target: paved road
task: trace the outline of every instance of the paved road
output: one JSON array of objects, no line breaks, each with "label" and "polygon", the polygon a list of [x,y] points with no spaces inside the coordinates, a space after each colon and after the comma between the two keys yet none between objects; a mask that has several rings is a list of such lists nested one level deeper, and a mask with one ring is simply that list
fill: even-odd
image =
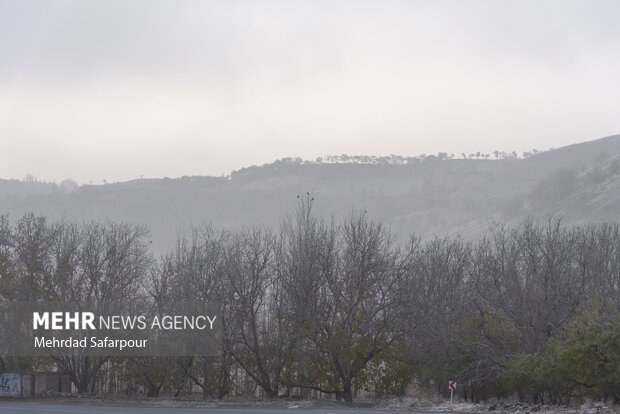
[{"label": "paved road", "polygon": [[70,405],[50,404],[40,403],[0,402],[0,414],[59,414],[63,413],[70,414],[141,414],[145,413],[154,414],[246,414],[254,413],[259,414],[282,414],[287,412],[303,414],[341,414],[349,412],[360,412],[366,414],[384,414],[401,413],[416,414],[415,412],[409,411],[396,411],[356,409],[352,409],[344,408],[339,410],[331,409],[326,410],[320,409],[249,409],[213,408],[164,408],[140,407],[96,406]]}]

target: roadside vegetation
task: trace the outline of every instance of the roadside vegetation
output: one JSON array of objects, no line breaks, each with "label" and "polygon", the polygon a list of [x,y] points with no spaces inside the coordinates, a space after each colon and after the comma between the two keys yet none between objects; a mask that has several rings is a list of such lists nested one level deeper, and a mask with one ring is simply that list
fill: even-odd
[{"label": "roadside vegetation", "polygon": [[323,395],[350,402],[361,395],[379,398],[404,395],[412,387],[448,395],[448,380],[456,380],[458,398],[475,402],[516,395],[523,403],[563,405],[588,398],[620,404],[620,227],[617,223],[566,227],[558,220],[543,222],[527,220],[515,227],[494,226],[481,240],[469,241],[458,237],[398,240],[385,227],[368,219],[366,212],[353,212],[341,222],[320,219],[313,213],[313,198],[302,196],[295,211],[283,218],[279,228],[219,229],[206,224],[179,238],[174,249],[161,257],[152,257],[149,232],[145,227],[115,222],[87,222],[53,221],[29,213],[12,224],[6,216],[0,217],[0,300],[85,300],[101,302],[147,296],[154,300],[222,300],[225,335],[217,357],[141,358],[100,357],[0,358],[0,371],[58,370],[69,375],[79,393],[185,396],[193,388],[208,398],[219,399],[234,395],[309,398]]}]

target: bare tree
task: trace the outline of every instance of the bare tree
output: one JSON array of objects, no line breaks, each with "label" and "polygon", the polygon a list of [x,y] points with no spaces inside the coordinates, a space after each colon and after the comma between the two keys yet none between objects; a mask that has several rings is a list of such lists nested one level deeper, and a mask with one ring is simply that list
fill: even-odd
[{"label": "bare tree", "polygon": [[[149,271],[152,261],[148,247],[148,232],[144,227],[118,223],[84,223],[79,235],[74,225],[61,223],[54,230],[54,253],[56,268],[50,275],[50,283],[43,284],[49,297],[57,299],[62,298],[80,303],[87,303],[102,307],[114,301],[131,300],[139,296],[141,287]],[[84,350],[76,350],[69,353],[54,355],[54,359],[60,368],[70,376],[79,393],[83,394],[89,391],[89,386],[93,386],[93,379],[99,370],[107,361],[109,357],[96,357],[84,354]]]},{"label": "bare tree", "polygon": [[396,341],[403,333],[402,327],[393,324],[402,304],[399,287],[403,273],[399,261],[399,252],[394,248],[392,236],[380,225],[370,222],[364,213],[353,213],[341,226],[329,225],[315,218],[312,212],[312,199],[301,201],[295,216],[285,226],[287,238],[291,273],[289,280],[298,327],[305,341],[304,352],[309,352],[309,359],[301,359],[308,365],[296,373],[306,385],[324,392],[332,392],[348,401],[352,401],[354,396],[354,382],[370,361]]},{"label": "bare tree", "polygon": [[296,342],[292,332],[292,322],[287,316],[285,304],[285,291],[277,276],[275,256],[276,239],[271,233],[258,230],[244,229],[232,239],[228,249],[228,257],[226,269],[227,278],[233,301],[232,308],[233,314],[231,319],[232,327],[238,334],[231,352],[236,361],[253,381],[263,389],[268,397],[278,397],[283,370],[291,361],[292,352]]},{"label": "bare tree", "polygon": [[231,385],[230,379],[232,360],[231,351],[236,333],[232,326],[233,304],[227,280],[226,265],[230,234],[224,231],[218,231],[210,225],[192,229],[190,236],[178,238],[176,252],[163,257],[158,268],[152,274],[147,289],[151,297],[158,303],[174,301],[202,301],[206,303],[216,301],[220,302],[222,307],[220,315],[223,319],[223,337],[220,352],[215,356],[194,356],[177,358],[177,368],[180,372],[181,380],[188,378],[202,389],[204,394],[214,398],[222,398],[229,393]]}]

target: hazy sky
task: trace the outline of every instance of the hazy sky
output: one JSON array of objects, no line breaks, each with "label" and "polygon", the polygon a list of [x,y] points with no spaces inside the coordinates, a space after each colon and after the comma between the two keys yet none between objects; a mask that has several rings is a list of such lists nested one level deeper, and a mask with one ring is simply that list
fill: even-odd
[{"label": "hazy sky", "polygon": [[378,1],[142,1],[110,0],[104,1],[0,0],[0,178],[22,178],[28,173],[49,181],[70,177],[82,183],[125,180],[141,177],[228,174],[230,170],[291,155],[311,159],[328,154],[418,155],[423,153],[545,149],[620,133],[620,1]]}]

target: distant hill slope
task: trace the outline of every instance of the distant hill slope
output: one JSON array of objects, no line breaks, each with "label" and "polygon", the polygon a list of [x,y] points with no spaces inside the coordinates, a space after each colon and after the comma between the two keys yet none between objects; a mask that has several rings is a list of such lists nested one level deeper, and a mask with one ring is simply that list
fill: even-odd
[{"label": "distant hill slope", "polygon": [[425,238],[458,233],[466,237],[476,237],[494,221],[514,223],[528,216],[547,217],[551,215],[562,216],[567,224],[617,220],[620,216],[620,134],[540,153],[524,159],[440,159],[436,157],[409,159],[393,164],[383,162],[367,164],[345,163],[301,163],[293,160],[276,162],[260,167],[251,167],[233,173],[228,177],[192,177],[136,180],[120,183],[72,188],[43,183],[0,180],[0,214],[9,214],[13,220],[29,211],[55,218],[62,216],[73,219],[113,219],[147,224],[152,230],[154,245],[160,253],[172,247],[178,233],[186,231],[190,226],[208,222],[223,226],[260,225],[273,226],[278,224],[284,214],[292,210],[299,194],[311,193],[316,199],[317,210],[324,215],[341,217],[352,208],[366,210],[371,218],[385,222],[402,238],[414,233]]}]

